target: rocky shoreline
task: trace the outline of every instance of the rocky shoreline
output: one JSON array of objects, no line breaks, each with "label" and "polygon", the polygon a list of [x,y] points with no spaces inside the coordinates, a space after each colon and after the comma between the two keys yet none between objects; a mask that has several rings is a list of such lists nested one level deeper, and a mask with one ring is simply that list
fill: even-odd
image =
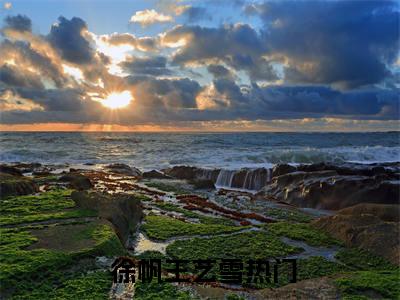
[{"label": "rocky shoreline", "polygon": [[[165,285],[158,287],[151,285],[118,286],[107,280],[109,263],[97,264],[98,260],[108,262],[120,254],[138,257],[155,255],[165,258],[196,258],[195,253],[219,255],[228,249],[233,257],[244,258],[243,253],[255,256],[265,254],[272,258],[299,256],[299,282],[295,284],[300,298],[332,299],[355,295],[368,297],[373,289],[374,295],[389,298],[400,293],[396,287],[385,293],[386,283],[396,277],[400,263],[399,227],[400,163],[370,164],[325,164],[293,165],[279,164],[270,169],[265,168],[233,170],[207,169],[190,166],[176,166],[167,169],[145,171],[123,164],[70,166],[66,165],[44,165],[37,163],[0,164],[0,191],[2,206],[1,222],[2,244],[6,245],[0,252],[1,256],[8,256],[2,273],[2,294],[5,299],[16,296],[23,299],[28,291],[25,286],[45,292],[44,286],[52,286],[55,291],[71,292],[51,276],[59,269],[67,254],[69,268],[80,261],[85,260],[84,266],[67,274],[66,282],[73,281],[74,276],[85,278],[79,288],[86,290],[94,272],[105,280],[92,286],[94,292],[104,295],[98,298],[129,299],[145,299],[159,288],[166,298],[203,299],[216,295],[217,299],[240,299],[272,299],[293,293],[293,286],[286,283],[276,286],[247,286],[240,290],[217,284],[204,287],[196,284]],[[25,258],[32,267],[26,273],[25,284],[14,286],[9,268],[18,266],[18,255]],[[40,258],[49,264],[49,278],[35,278],[40,268],[33,265],[32,251],[44,251],[56,257],[50,262],[46,257]],[[384,276],[380,272],[389,274],[380,286],[360,286],[360,275],[370,280]],[[98,243],[100,229],[107,232],[108,240]],[[73,250],[59,252],[58,241]],[[19,246],[18,239],[26,239],[27,246]],[[76,238],[89,231],[94,233],[81,239]],[[330,290],[328,297],[321,289]],[[202,249],[208,243],[214,246]]]}]

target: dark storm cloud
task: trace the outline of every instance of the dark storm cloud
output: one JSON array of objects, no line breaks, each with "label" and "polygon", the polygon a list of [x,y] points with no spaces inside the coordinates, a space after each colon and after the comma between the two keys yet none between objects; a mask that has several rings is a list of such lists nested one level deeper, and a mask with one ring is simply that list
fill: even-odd
[{"label": "dark storm cloud", "polygon": [[27,16],[23,15],[18,15],[14,16],[7,16],[4,21],[5,21],[5,28],[12,29],[19,31],[29,31],[29,33],[32,29],[32,23],[30,19]]},{"label": "dark storm cloud", "polygon": [[128,76],[127,81],[133,88],[137,104],[144,106],[150,107],[155,110],[164,108],[172,110],[182,108],[196,108],[196,95],[200,92],[201,88],[198,82],[188,78],[178,79],[159,79],[149,76]]},{"label": "dark storm cloud", "polygon": [[82,105],[85,95],[82,90],[76,89],[52,89],[44,90],[25,88],[20,88],[15,91],[23,98],[30,99],[34,102],[44,107],[46,111],[61,111],[74,112],[82,110]]},{"label": "dark storm cloud", "polygon": [[174,56],[173,61],[179,64],[201,60],[216,58],[224,60],[229,56],[239,56],[244,53],[247,55],[258,55],[262,52],[263,46],[256,31],[247,24],[236,24],[238,25],[227,26],[219,28],[208,28],[197,26],[178,26],[166,33],[165,40],[177,41],[187,36],[191,37],[189,42]]},{"label": "dark storm cloud", "polygon": [[268,50],[257,32],[250,26],[246,24],[238,24],[234,25],[228,25],[218,28],[206,28],[198,26],[177,26],[166,34],[164,40],[167,42],[176,42],[183,38],[188,39],[186,45],[180,49],[180,51],[174,55],[172,62],[183,65],[192,62],[201,62],[206,63],[210,60],[219,60],[231,66],[237,70],[243,70],[248,72],[249,76],[252,80],[273,80],[277,79],[275,72],[269,62],[259,57]]},{"label": "dark storm cloud", "polygon": [[48,39],[52,46],[59,51],[63,59],[76,64],[87,64],[92,62],[94,53],[89,41],[82,35],[83,31],[87,29],[87,25],[81,18],[74,17],[70,20],[60,16],[57,24],[52,25],[51,30],[48,36]]},{"label": "dark storm cloud", "polygon": [[9,86],[26,87],[41,89],[44,88],[39,76],[36,74],[28,71],[22,72],[16,68],[11,65],[6,64],[0,67],[0,82]]},{"label": "dark storm cloud", "polygon": [[384,80],[390,74],[389,65],[393,63],[397,57],[399,46],[399,7],[398,2],[384,1],[288,1],[283,2],[268,2],[256,8],[265,24],[263,37],[269,53],[277,53],[288,57],[290,61],[285,73],[286,81],[299,83],[336,84],[344,88],[354,88],[359,86],[378,83]]},{"label": "dark storm cloud", "polygon": [[212,16],[208,13],[207,9],[203,7],[197,7],[191,6],[189,7],[188,7],[184,10],[183,15],[186,17],[188,22],[191,23],[207,19],[208,20],[212,20]]},{"label": "dark storm cloud", "polygon": [[142,58],[136,57],[132,57],[126,61],[125,61],[120,64],[123,69],[131,74],[144,75],[154,75],[152,76],[168,75],[172,72],[166,67],[167,61],[166,57],[160,56],[154,57],[148,57]]},{"label": "dark storm cloud", "polygon": [[207,66],[207,70],[215,77],[213,78],[229,78],[227,79],[233,78],[232,73],[228,69],[221,65],[212,64]]},{"label": "dark storm cloud", "polygon": [[16,67],[14,67],[14,73],[21,73],[15,76],[24,76],[27,67],[32,67],[40,74],[45,78],[51,79],[57,87],[62,87],[66,83],[66,79],[64,75],[61,70],[61,66],[60,66],[49,57],[33,49],[29,43],[19,41],[13,42],[8,40],[4,40],[0,45],[0,55],[6,62],[8,58],[9,59],[14,59],[17,63]]}]

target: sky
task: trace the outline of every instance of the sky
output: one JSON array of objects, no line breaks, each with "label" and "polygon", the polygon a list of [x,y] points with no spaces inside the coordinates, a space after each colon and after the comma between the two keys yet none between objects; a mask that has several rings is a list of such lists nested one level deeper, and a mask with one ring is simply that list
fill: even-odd
[{"label": "sky", "polygon": [[36,0],[0,0],[0,130],[127,131],[378,131],[399,130],[400,102],[399,94],[400,54],[399,24],[400,6],[398,1],[314,1],[172,0],[152,1]]}]

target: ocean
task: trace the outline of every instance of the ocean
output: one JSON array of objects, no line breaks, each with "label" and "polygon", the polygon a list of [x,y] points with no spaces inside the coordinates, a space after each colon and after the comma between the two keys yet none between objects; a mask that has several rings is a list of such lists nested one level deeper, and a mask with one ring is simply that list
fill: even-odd
[{"label": "ocean", "polygon": [[133,133],[31,132],[1,132],[0,137],[0,162],[36,162],[54,164],[64,163],[73,164],[82,164],[87,163],[98,164],[125,163],[143,170],[160,169],[177,165],[188,165],[209,168],[220,168],[231,170],[246,168],[270,167],[278,163],[300,164],[305,163],[331,162],[336,163],[350,162],[365,163],[400,161],[400,132],[352,133],[172,133]]}]

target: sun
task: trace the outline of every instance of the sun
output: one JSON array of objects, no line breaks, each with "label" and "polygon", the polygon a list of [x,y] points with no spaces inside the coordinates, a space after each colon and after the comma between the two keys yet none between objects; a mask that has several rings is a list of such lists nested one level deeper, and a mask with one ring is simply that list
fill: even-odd
[{"label": "sun", "polygon": [[132,99],[132,95],[130,91],[124,91],[119,93],[115,92],[108,94],[106,98],[105,98],[101,101],[102,105],[108,108],[113,109],[118,109],[126,107],[130,103]]}]

